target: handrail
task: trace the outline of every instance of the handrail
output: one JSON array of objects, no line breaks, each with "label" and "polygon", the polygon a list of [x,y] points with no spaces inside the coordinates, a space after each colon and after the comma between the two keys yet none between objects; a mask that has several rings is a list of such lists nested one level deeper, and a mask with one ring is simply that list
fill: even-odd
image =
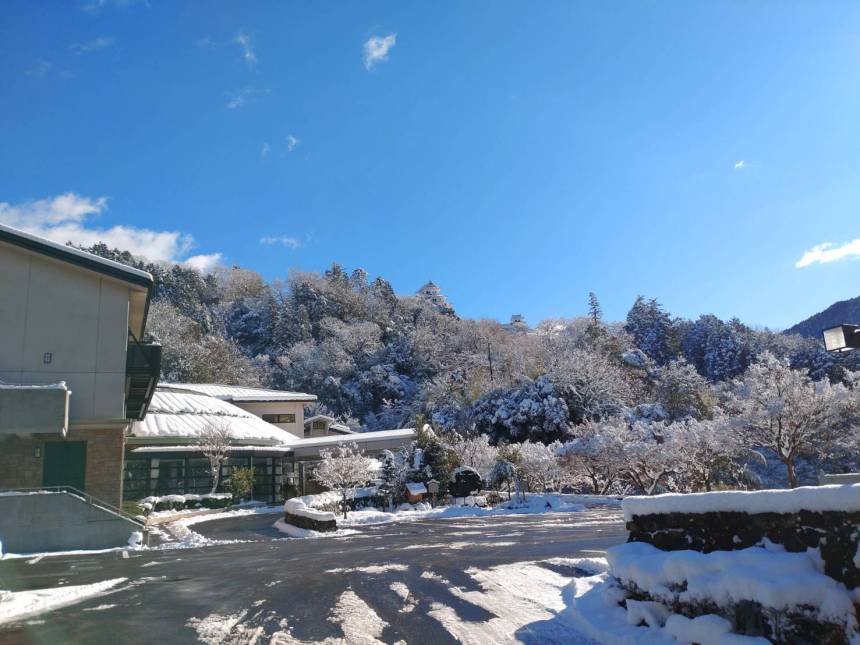
[{"label": "handrail", "polygon": [[18,492],[23,493],[46,492],[66,493],[80,498],[90,505],[112,513],[130,521],[145,529],[145,524],[129,513],[111,504],[93,496],[72,486],[63,485],[61,486],[51,486],[4,489],[0,490],[0,494],[5,493],[14,493]]}]

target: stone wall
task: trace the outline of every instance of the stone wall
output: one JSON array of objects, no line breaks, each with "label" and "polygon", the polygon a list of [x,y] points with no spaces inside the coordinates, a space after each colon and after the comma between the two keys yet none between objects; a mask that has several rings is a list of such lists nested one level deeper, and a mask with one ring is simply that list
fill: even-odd
[{"label": "stone wall", "polygon": [[322,532],[330,532],[338,530],[336,520],[319,520],[295,514],[285,511],[284,516],[284,521],[289,524],[304,529]]},{"label": "stone wall", "polygon": [[860,539],[860,512],[827,511],[823,512],[801,511],[787,514],[769,513],[716,512],[698,513],[674,513],[643,515],[634,515],[627,525],[629,540],[649,543],[662,550],[670,551],[687,549],[704,552],[737,550],[753,546],[765,539],[782,546],[789,552],[804,552],[809,548],[818,548],[824,561],[826,575],[845,584],[849,590],[860,586],[860,571],[854,561]]},{"label": "stone wall", "polygon": [[[87,441],[85,484],[85,492],[118,508],[121,504],[122,477],[124,450],[124,427],[82,429],[74,428],[69,431],[65,441]],[[0,489],[23,488],[37,488],[43,486],[44,443],[65,440],[57,434],[0,435]]]}]

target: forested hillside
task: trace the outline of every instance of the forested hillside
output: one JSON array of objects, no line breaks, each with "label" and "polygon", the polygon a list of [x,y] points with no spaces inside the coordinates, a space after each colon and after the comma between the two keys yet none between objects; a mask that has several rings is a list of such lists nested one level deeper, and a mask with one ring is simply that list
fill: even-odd
[{"label": "forested hillside", "polygon": [[[623,322],[604,322],[597,297],[590,293],[581,306],[588,313],[578,318],[544,320],[528,331],[492,321],[461,319],[449,308],[417,297],[397,295],[385,279],[370,280],[361,268],[348,273],[337,264],[323,274],[293,273],[284,281],[268,283],[255,272],[233,267],[205,275],[182,265],[153,265],[100,245],[87,250],[151,271],[158,282],[150,313],[149,332],[164,345],[163,381],[216,382],[256,385],[317,393],[321,407],[358,429],[372,430],[411,426],[419,419],[428,420],[436,430],[468,436],[486,435],[492,443],[576,441],[582,450],[597,449],[585,442],[591,432],[608,455],[604,442],[626,424],[633,433],[640,422],[648,425],[647,435],[664,456],[671,453],[664,428],[680,423],[747,418],[750,392],[788,378],[799,393],[797,415],[807,403],[824,401],[820,381],[853,395],[859,354],[827,355],[817,340],[749,328],[737,320],[724,321],[706,314],[693,321],[673,317],[655,300],[637,298]],[[816,459],[832,458],[836,453],[823,443],[826,432],[815,427],[822,444],[812,449],[813,437],[792,451],[791,460]],[[826,423],[844,428],[853,421],[853,406],[841,407],[838,420],[829,415]],[[757,466],[750,449],[775,450],[751,441],[743,447],[746,465]],[[786,394],[777,389],[767,415],[788,406]],[[707,438],[727,445],[719,423]],[[826,400],[828,414],[836,409],[835,398]],[[751,416],[743,427],[754,427]]]},{"label": "forested hillside", "polygon": [[860,297],[834,303],[822,311],[798,323],[786,331],[787,334],[797,334],[811,338],[819,338],[823,329],[845,323],[856,324],[860,321]]}]

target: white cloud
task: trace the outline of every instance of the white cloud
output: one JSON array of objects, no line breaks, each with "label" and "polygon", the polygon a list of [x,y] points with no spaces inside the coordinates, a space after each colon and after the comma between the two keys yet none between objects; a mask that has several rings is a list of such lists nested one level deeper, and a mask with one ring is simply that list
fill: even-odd
[{"label": "white cloud", "polygon": [[210,254],[206,254],[196,255],[188,258],[181,263],[195,269],[203,273],[210,273],[221,261],[223,257],[221,253],[214,253]]},{"label": "white cloud", "polygon": [[260,153],[261,158],[266,158],[270,152],[271,148],[270,144],[267,142],[263,142]]},{"label": "white cloud", "polygon": [[[128,251],[134,255],[156,262],[182,262],[183,258],[194,245],[193,236],[175,231],[162,231],[119,225],[108,228],[94,226],[89,220],[96,218],[107,209],[107,197],[101,197],[94,199],[72,193],[66,193],[57,196],[16,204],[0,201],[0,223],[8,225],[62,244],[69,242],[81,246],[91,246],[102,241],[110,247]],[[212,254],[208,256],[197,256],[184,261],[201,263],[203,258],[211,258],[220,254]]]},{"label": "white cloud", "polygon": [[240,47],[242,51],[242,57],[244,61],[249,68],[254,68],[258,61],[256,54],[252,47],[250,37],[244,32],[240,31],[234,39],[234,43]]},{"label": "white cloud", "polygon": [[803,268],[813,264],[825,264],[843,260],[860,258],[860,239],[856,239],[838,246],[828,242],[816,245],[804,252],[801,258],[795,264],[795,268]]},{"label": "white cloud", "polygon": [[302,245],[300,241],[293,237],[283,235],[281,236],[265,236],[260,239],[260,243],[266,245],[280,245],[294,250],[300,248]]},{"label": "white cloud", "polygon": [[739,160],[734,163],[734,169],[738,170],[743,169],[747,166],[745,160]]},{"label": "white cloud", "polygon": [[254,101],[259,97],[268,95],[271,91],[267,88],[261,89],[251,87],[247,87],[235,92],[228,93],[229,99],[226,105],[227,109],[239,109]]},{"label": "white cloud", "polygon": [[388,61],[388,53],[396,45],[396,34],[393,33],[383,37],[377,36],[369,38],[364,44],[364,61],[365,67],[369,70],[373,68],[378,62]]},{"label": "white cloud", "polygon": [[77,55],[97,51],[112,46],[115,42],[115,38],[103,36],[100,36],[92,40],[82,43],[74,43],[70,45],[70,49]]},{"label": "white cloud", "polygon": [[292,152],[300,142],[300,140],[292,134],[287,135],[287,151]]}]

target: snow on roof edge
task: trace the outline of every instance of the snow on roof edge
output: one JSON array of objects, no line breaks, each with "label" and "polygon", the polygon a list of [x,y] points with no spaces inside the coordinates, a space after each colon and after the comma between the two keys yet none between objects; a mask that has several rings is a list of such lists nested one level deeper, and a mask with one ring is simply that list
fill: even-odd
[{"label": "snow on roof edge", "polygon": [[135,276],[147,279],[151,282],[155,282],[153,276],[148,272],[69,246],[55,242],[51,240],[5,224],[0,223],[0,230],[4,231],[11,235],[44,245],[65,253],[89,260]]}]

